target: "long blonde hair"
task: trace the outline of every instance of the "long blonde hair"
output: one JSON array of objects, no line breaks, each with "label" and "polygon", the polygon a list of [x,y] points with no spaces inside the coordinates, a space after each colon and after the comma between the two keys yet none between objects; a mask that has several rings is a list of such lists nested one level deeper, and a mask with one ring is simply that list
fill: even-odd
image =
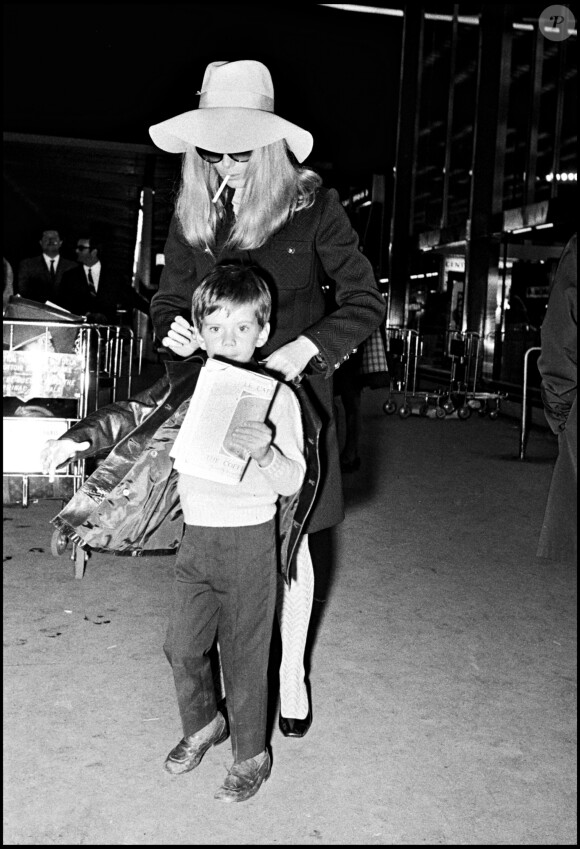
[{"label": "long blonde hair", "polygon": [[[259,248],[298,211],[311,206],[323,179],[314,171],[297,163],[285,142],[281,140],[255,150],[247,165],[242,203],[237,212],[235,222],[225,247],[247,250]],[[215,204],[211,201],[221,182],[217,169],[203,160],[192,147],[183,156],[181,184],[176,202],[176,214],[184,236],[191,245],[213,252],[217,226],[225,214],[225,200],[222,194]]]}]

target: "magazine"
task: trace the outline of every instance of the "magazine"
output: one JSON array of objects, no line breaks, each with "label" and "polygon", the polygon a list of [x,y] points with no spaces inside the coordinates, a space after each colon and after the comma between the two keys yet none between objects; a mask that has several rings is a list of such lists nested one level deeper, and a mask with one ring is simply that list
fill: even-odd
[{"label": "magazine", "polygon": [[265,421],[279,383],[275,378],[210,358],[202,368],[186,414],[170,454],[174,459],[176,469],[182,473],[232,485],[240,482],[249,462],[249,455],[240,456],[231,443],[230,436],[237,426],[247,421]]}]

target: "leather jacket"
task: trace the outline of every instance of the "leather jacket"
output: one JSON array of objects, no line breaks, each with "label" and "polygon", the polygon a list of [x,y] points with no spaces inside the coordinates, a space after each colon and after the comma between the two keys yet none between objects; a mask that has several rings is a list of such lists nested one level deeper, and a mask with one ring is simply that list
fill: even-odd
[{"label": "leather jacket", "polygon": [[[177,490],[177,475],[169,454],[206,358],[197,354],[185,361],[165,361],[166,374],[148,389],[125,401],[116,402],[95,411],[74,425],[61,437],[79,442],[89,441],[92,445],[76,457],[106,456],[64,508],[51,522],[65,535],[84,548],[135,556],[173,554],[179,549],[184,529],[184,522]],[[280,570],[289,583],[289,568],[306,520],[314,503],[320,477],[319,454],[320,421],[300,384],[293,386],[301,408],[304,433],[306,472],[302,488],[292,496],[279,496],[277,512]]]}]

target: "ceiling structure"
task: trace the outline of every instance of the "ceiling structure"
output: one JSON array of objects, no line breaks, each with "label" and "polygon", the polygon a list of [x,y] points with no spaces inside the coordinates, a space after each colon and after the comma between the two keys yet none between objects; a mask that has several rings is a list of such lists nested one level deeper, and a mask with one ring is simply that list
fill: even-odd
[{"label": "ceiling structure", "polygon": [[391,167],[394,150],[402,20],[344,13],[312,4],[285,10],[273,5],[185,4],[17,4],[4,4],[4,168],[5,252],[12,263],[38,250],[38,229],[49,224],[61,227],[66,239],[63,251],[72,257],[79,228],[94,224],[104,231],[110,256],[126,276],[131,274],[141,187],[155,190],[154,251],[162,251],[181,157],[163,153],[151,144],[148,126],[198,105],[197,93],[207,64],[218,59],[256,58],[268,65],[274,80],[277,113],[312,131],[316,143],[309,162],[341,190],[366,179],[366,175]]},{"label": "ceiling structure", "polygon": [[[188,4],[4,4],[4,250],[11,263],[38,250],[39,228],[59,225],[66,238],[64,253],[72,256],[79,229],[95,224],[104,231],[110,257],[124,277],[131,277],[141,190],[148,187],[154,191],[153,251],[162,251],[181,160],[152,146],[147,129],[152,124],[197,106],[197,94],[206,64],[217,59],[256,58],[271,69],[276,91],[276,112],[313,132],[315,143],[309,163],[345,196],[372,184],[373,174],[386,175],[387,203],[396,150],[404,4],[373,4],[386,15],[342,10],[336,4],[272,5]],[[483,3],[425,3],[423,90],[419,111],[416,192],[417,225],[426,229],[437,226],[450,88],[449,78],[452,14],[458,11],[460,32],[454,75],[455,98],[449,212],[458,219],[465,216],[473,127],[474,76],[477,65],[477,22]],[[517,163],[526,129],[526,84],[533,60],[525,21],[535,23],[545,4],[514,4],[521,28],[515,35],[511,73],[514,88],[513,107],[507,139],[506,161]],[[562,129],[565,166],[576,169],[577,132],[574,106],[565,111]],[[541,97],[549,98],[562,71],[556,47],[547,45]],[[540,127],[539,149],[548,160],[553,139],[553,118]],[[576,93],[576,63],[567,60],[568,99]]]},{"label": "ceiling structure", "polygon": [[270,68],[275,86],[277,112],[314,133],[313,160],[334,161],[341,170],[363,171],[383,164],[385,148],[392,148],[399,70],[402,18],[346,13],[315,4],[293,6],[238,4],[4,4],[4,130],[13,132],[150,145],[148,126],[175,114],[197,107],[197,95],[207,63],[220,59],[256,58]]}]

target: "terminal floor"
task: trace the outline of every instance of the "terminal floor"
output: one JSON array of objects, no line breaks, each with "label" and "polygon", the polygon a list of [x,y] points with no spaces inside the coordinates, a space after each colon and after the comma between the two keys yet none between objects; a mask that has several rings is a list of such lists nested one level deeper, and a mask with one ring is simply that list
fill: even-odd
[{"label": "terminal floor", "polygon": [[557,446],[546,428],[532,428],[524,462],[518,458],[518,420],[501,415],[496,421],[474,415],[469,420],[384,416],[382,390],[364,390],[361,470],[345,476],[346,518],[336,534],[335,568],[326,604],[317,606],[310,670],[314,722],[306,738],[284,739],[277,726],[273,691],[271,743],[273,772],[254,799],[228,807],[212,799],[232,760],[229,742],[209,751],[196,771],[174,778],[161,769],[166,754],[181,736],[171,673],[162,651],[172,586],[172,558],[122,558],[94,553],[81,580],[75,578],[69,550],[59,558],[50,554],[51,520],[61,503],[45,499],[4,509],[4,845],[576,845],[576,565],[536,559],[535,550]]}]

